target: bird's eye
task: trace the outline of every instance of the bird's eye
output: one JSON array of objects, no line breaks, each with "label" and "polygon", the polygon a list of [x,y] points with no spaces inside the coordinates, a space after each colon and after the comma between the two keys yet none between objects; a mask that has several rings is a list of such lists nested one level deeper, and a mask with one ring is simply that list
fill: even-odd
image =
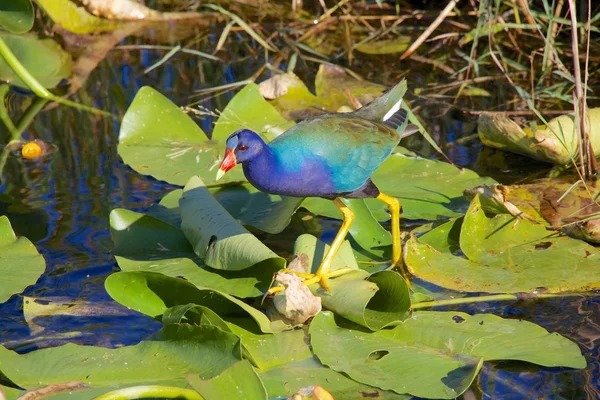
[{"label": "bird's eye", "polygon": [[239,148],[240,151],[246,151],[248,148],[248,146],[246,145],[241,145]]}]

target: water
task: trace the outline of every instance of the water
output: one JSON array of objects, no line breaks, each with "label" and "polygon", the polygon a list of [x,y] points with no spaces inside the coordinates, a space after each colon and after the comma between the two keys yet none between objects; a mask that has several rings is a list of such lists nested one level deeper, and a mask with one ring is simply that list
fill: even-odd
[{"label": "water", "polygon": [[[0,307],[0,343],[21,352],[72,342],[112,347],[136,343],[161,326],[149,318],[127,310],[111,301],[104,289],[104,279],[118,268],[110,252],[112,246],[108,221],[110,210],[120,207],[142,212],[169,191],[172,186],[138,174],[123,163],[116,152],[118,123],[65,107],[58,107],[40,114],[26,133],[26,137],[39,138],[56,146],[56,150],[47,158],[32,163],[10,155],[0,190],[0,212],[9,217],[17,234],[30,238],[47,261],[46,271],[36,284],[22,293],[27,296],[64,296],[80,300],[105,303],[110,316],[44,318],[37,323],[45,329],[33,336],[22,314],[22,297],[14,296]],[[510,318],[520,318],[540,324],[552,332],[557,332],[577,342],[589,363],[587,369],[581,371],[559,368],[542,368],[521,363],[486,363],[473,388],[476,397],[486,399],[588,399],[600,398],[599,384],[600,302],[598,298],[581,297],[516,303],[482,303],[460,307],[462,311],[495,314]],[[262,65],[253,58],[242,58],[237,63],[216,63],[181,54],[146,76],[142,71],[163,55],[151,50],[113,50],[87,81],[83,93],[93,99],[94,105],[121,117],[139,88],[150,84],[180,105],[190,103],[195,90],[245,79]],[[446,147],[448,155],[459,165],[468,166],[508,183],[521,179],[531,172],[549,167],[518,156],[509,156],[482,147],[476,139],[464,145]],[[472,126],[458,119],[434,118],[434,133],[443,145],[472,134]],[[366,61],[363,68],[368,79],[390,83],[390,74],[384,71],[380,74]],[[209,109],[222,109],[232,95],[227,94],[202,103]],[[299,75],[309,82],[313,81],[317,66],[310,64],[299,69]],[[408,142],[413,147],[433,156],[432,150],[417,137]],[[323,237],[329,240],[338,225],[328,221]],[[199,122],[205,131],[210,131],[213,120],[209,117]],[[11,100],[12,107],[18,107],[21,101],[14,96]],[[498,165],[498,156],[507,161]],[[435,114],[435,108],[425,112]],[[288,242],[277,247],[289,247]]]}]

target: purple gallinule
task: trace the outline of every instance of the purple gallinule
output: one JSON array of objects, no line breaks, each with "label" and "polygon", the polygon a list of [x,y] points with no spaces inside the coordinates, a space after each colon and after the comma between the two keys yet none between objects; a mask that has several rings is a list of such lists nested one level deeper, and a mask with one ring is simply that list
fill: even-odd
[{"label": "purple gallinule", "polygon": [[397,199],[380,192],[370,178],[375,171],[392,152],[398,144],[407,121],[407,112],[401,108],[402,98],[406,90],[406,81],[403,80],[389,91],[355,112],[323,114],[300,122],[267,144],[257,133],[247,129],[238,130],[228,138],[224,157],[217,174],[217,180],[237,164],[242,164],[244,173],[249,182],[261,191],[284,196],[303,197],[320,197],[332,200],[343,214],[343,223],[316,274],[302,274],[308,278],[306,283],[320,282],[321,286],[328,290],[326,280],[331,277],[338,276],[346,271],[341,270],[330,272],[330,267],[334,257],[342,244],[354,219],[354,214],[340,199],[376,198],[386,203],[391,214],[393,267],[401,266],[400,217],[400,205]]}]

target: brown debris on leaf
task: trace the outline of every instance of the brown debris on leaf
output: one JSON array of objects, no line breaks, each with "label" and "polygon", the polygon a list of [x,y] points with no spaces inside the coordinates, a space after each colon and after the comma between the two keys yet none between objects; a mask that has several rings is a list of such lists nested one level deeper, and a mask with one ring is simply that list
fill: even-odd
[{"label": "brown debris on leaf", "polygon": [[478,193],[480,198],[481,204],[484,211],[495,214],[500,214],[507,213],[517,218],[521,218],[529,220],[533,222],[537,222],[534,218],[522,211],[516,206],[507,200],[509,189],[508,187],[500,184],[496,184],[489,186],[485,184],[476,187],[472,189],[468,189],[464,191],[464,196],[470,200],[472,200]]},{"label": "brown debris on leaf", "polygon": [[114,20],[125,21],[156,21],[189,19],[196,19],[201,18],[201,14],[194,12],[161,12],[149,8],[132,0],[81,0],[81,2],[90,13],[98,17]]},{"label": "brown debris on leaf", "polygon": [[308,319],[313,317],[321,311],[321,299],[313,294],[306,285],[302,284],[302,279],[290,272],[278,272],[275,277],[276,284],[285,288],[282,292],[276,293],[273,298],[274,305],[278,312],[288,320],[290,324],[304,324]]}]

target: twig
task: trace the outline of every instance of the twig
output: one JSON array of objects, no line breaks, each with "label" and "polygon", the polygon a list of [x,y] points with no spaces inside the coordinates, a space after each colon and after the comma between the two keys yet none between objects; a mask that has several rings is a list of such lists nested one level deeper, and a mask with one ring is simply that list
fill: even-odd
[{"label": "twig", "polygon": [[410,56],[413,52],[417,50],[420,46],[435,30],[443,21],[457,4],[459,0],[451,0],[448,4],[442,11],[440,14],[433,22],[419,37],[404,53],[400,58],[400,60],[403,60]]}]

